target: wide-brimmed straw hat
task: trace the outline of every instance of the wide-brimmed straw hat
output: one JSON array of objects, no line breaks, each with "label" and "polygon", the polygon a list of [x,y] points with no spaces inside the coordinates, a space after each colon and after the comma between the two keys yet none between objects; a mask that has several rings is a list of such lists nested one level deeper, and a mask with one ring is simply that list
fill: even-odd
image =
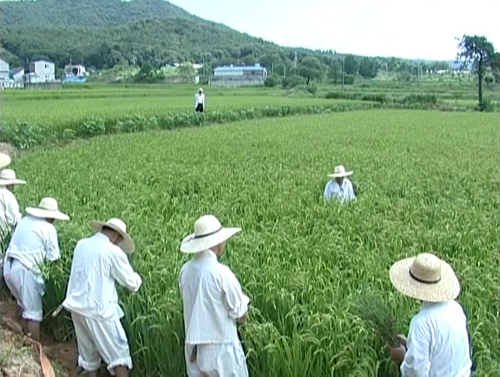
[{"label": "wide-brimmed straw hat", "polygon": [[185,237],[181,243],[180,250],[185,253],[190,253],[192,254],[201,252],[209,249],[222,243],[243,229],[235,227],[223,227],[218,219],[212,215],[204,215],[195,222],[194,231],[195,232]]},{"label": "wide-brimmed straw hat", "polygon": [[346,171],[344,167],[345,166],[340,165],[335,167],[334,172],[333,174],[329,174],[328,176],[330,177],[337,178],[349,176],[353,174],[353,172],[351,171]]},{"label": "wide-brimmed straw hat", "polygon": [[452,268],[449,264],[430,253],[423,253],[415,257],[404,259],[394,263],[390,269],[390,279],[395,288],[405,295],[422,301],[431,302],[442,302],[452,300],[458,297],[460,290],[460,284]]},{"label": "wide-brimmed straw hat", "polygon": [[7,166],[11,163],[11,159],[9,155],[2,153],[0,153],[0,168],[6,167]]},{"label": "wide-brimmed straw hat", "polygon": [[17,179],[15,171],[10,169],[3,169],[0,173],[0,186],[17,185],[21,185],[26,184],[26,181],[18,179]]},{"label": "wide-brimmed straw hat", "polygon": [[200,92],[204,92],[203,88],[200,87],[198,91]]},{"label": "wide-brimmed straw hat", "polygon": [[89,225],[95,233],[102,231],[103,227],[109,228],[117,232],[122,236],[123,240],[118,246],[127,254],[132,254],[135,250],[135,246],[134,242],[130,236],[127,232],[127,228],[125,223],[121,220],[117,218],[112,218],[106,222],[98,221],[90,221]]},{"label": "wide-brimmed straw hat", "polygon": [[26,212],[30,215],[39,218],[47,218],[59,220],[69,220],[69,216],[59,211],[57,201],[53,198],[48,197],[42,199],[38,207],[30,207],[26,208]]}]

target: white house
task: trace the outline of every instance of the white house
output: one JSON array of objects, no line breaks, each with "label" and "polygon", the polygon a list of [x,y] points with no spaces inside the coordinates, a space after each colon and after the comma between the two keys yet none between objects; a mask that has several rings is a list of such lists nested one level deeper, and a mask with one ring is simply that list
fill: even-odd
[{"label": "white house", "polygon": [[262,77],[267,76],[267,69],[259,64],[255,64],[254,66],[234,66],[232,65],[228,66],[224,66],[218,67],[214,69],[214,76],[231,76],[233,77],[238,76],[249,77],[247,76],[254,77]]},{"label": "white house", "polygon": [[70,64],[65,66],[65,73],[68,74],[72,74],[76,76],[88,76],[88,74],[84,66],[80,64],[74,65]]},{"label": "white house", "polygon": [[0,60],[0,79],[1,81],[5,81],[9,79],[9,63],[1,59]]},{"label": "white house", "polygon": [[39,61],[34,61],[28,64],[25,68],[24,83],[40,83],[51,82],[55,81],[55,64],[51,62],[43,60],[37,60]]},{"label": "white house", "polygon": [[25,72],[24,68],[22,67],[18,67],[11,70],[11,78],[17,83],[22,83]]}]

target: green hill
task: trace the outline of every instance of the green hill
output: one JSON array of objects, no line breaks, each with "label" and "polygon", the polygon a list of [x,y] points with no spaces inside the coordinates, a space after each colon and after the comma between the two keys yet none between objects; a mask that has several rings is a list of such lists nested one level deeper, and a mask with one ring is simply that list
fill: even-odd
[{"label": "green hill", "polygon": [[99,68],[111,67],[119,63],[140,64],[147,61],[157,66],[186,61],[193,61],[217,64],[238,61],[251,64],[261,60],[266,54],[278,54],[281,60],[289,60],[293,55],[291,51],[265,41],[231,29],[226,26],[201,19],[163,0],[135,0],[128,2],[117,0],[40,0],[36,1],[0,1],[0,7],[2,47],[19,58],[18,62],[11,61],[12,65],[33,58],[47,58],[55,61],[58,66],[62,66],[70,60]]}]

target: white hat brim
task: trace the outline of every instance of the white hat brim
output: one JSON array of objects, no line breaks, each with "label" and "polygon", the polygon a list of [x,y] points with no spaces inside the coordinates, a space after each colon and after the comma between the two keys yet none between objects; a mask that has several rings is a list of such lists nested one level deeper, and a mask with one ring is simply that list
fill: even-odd
[{"label": "white hat brim", "polygon": [[441,280],[437,283],[432,284],[419,282],[410,275],[410,268],[416,257],[411,257],[397,262],[392,265],[389,272],[391,282],[396,289],[403,294],[418,300],[429,302],[443,302],[453,300],[457,298],[460,292],[460,284],[451,266],[445,262],[441,260]]},{"label": "white hat brim", "polygon": [[135,250],[135,246],[134,242],[130,236],[119,228],[112,224],[106,222],[98,221],[89,221],[89,225],[95,234],[96,233],[101,232],[103,227],[105,226],[112,229],[118,233],[122,236],[123,240],[118,246],[127,254],[132,254]]},{"label": "white hat brim", "polygon": [[349,176],[353,174],[353,171],[348,171],[350,172],[337,173],[329,174],[328,177],[336,178],[345,177]]},{"label": "white hat brim", "polygon": [[18,185],[22,185],[26,184],[26,181],[17,179],[8,180],[0,179],[0,186]]},{"label": "white hat brim", "polygon": [[0,168],[3,168],[7,166],[11,163],[11,158],[7,154],[1,153],[0,154]]},{"label": "white hat brim", "polygon": [[39,218],[47,218],[66,221],[70,219],[69,216],[61,212],[57,211],[51,211],[39,208],[36,208],[28,207],[25,212],[32,216]]},{"label": "white hat brim", "polygon": [[195,238],[195,233],[191,234],[184,238],[181,244],[180,251],[185,253],[192,254],[202,252],[222,243],[243,229],[235,227],[228,227],[226,228],[222,228],[216,233],[209,236],[199,238]]}]

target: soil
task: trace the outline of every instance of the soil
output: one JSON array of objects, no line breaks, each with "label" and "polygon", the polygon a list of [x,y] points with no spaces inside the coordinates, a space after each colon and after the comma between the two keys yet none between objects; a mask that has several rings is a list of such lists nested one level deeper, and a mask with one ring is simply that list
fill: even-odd
[{"label": "soil", "polygon": [[[3,373],[0,373],[0,377],[22,376],[27,377],[37,377],[42,375],[39,359],[36,348],[26,341],[26,337],[23,333],[20,321],[20,313],[16,304],[9,296],[6,292],[6,289],[3,285],[0,289],[0,368]],[[57,377],[74,377],[82,375],[82,371],[77,365],[78,352],[77,351],[76,343],[59,343],[55,342],[51,339],[50,334],[42,334],[42,339],[43,351],[51,363]],[[98,377],[110,377],[109,372],[103,367],[99,372]],[[3,366],[3,354],[8,355],[9,359],[8,365]],[[10,353],[13,349],[16,353]]]}]

